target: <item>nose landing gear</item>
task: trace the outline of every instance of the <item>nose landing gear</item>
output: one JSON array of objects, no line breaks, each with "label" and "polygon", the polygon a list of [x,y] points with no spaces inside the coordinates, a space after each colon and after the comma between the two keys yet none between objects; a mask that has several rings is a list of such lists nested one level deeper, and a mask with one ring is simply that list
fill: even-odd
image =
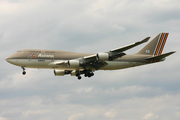
[{"label": "nose landing gear", "polygon": [[22,74],[25,75],[26,73],[25,68],[23,67],[21,67],[23,70]]}]

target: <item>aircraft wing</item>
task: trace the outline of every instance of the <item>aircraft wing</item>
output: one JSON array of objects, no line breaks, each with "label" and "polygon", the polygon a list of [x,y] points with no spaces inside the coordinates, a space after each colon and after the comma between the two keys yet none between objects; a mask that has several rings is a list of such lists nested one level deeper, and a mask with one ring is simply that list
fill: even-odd
[{"label": "aircraft wing", "polygon": [[150,38],[151,37],[148,37],[146,38],[141,41],[139,41],[135,43],[129,45],[119,48],[110,50],[110,52],[118,52],[119,53],[127,50],[137,46],[148,41]]},{"label": "aircraft wing", "polygon": [[107,60],[113,60],[119,57],[126,55],[126,54],[122,52],[125,51],[141,44],[148,41],[151,38],[149,37],[148,37],[146,38],[141,41],[139,41],[135,43],[119,48],[110,50],[109,52],[103,53],[94,54],[92,55],[83,57],[82,61],[86,63],[86,65],[87,65],[92,68],[96,69],[96,70],[101,68],[107,65],[106,61],[105,63],[106,59],[106,55],[107,57],[108,55]]},{"label": "aircraft wing", "polygon": [[119,48],[110,50],[109,52],[93,54],[89,56],[84,56],[84,57],[71,60],[67,61],[57,62],[56,65],[66,65],[70,66],[74,64],[78,64],[78,62],[80,66],[87,69],[97,70],[107,65],[108,63],[107,64],[106,60],[113,60],[119,57],[126,55],[126,54],[122,52],[125,51],[141,44],[148,41],[151,38],[149,37],[146,38],[141,41],[139,41],[135,43]]},{"label": "aircraft wing", "polygon": [[108,63],[104,61],[94,60],[96,61],[90,61],[86,62],[85,66],[86,66],[87,69],[97,70],[107,65],[108,65]]},{"label": "aircraft wing", "polygon": [[105,60],[101,60],[97,58],[97,55],[99,54],[93,54],[93,55],[82,57],[84,58],[80,58],[80,61],[82,62],[79,62],[83,64],[81,65],[89,69],[93,69],[97,70],[107,65],[107,61],[106,63]]},{"label": "aircraft wing", "polygon": [[59,65],[63,66],[67,66],[71,67],[71,64],[80,64],[78,65],[87,69],[96,70],[97,70],[107,65],[107,63],[105,61],[101,60],[97,60],[96,56],[98,55],[96,54],[92,54],[94,55],[87,56],[80,58],[70,60],[62,61],[62,60],[50,63],[50,64],[47,65],[52,66]]}]

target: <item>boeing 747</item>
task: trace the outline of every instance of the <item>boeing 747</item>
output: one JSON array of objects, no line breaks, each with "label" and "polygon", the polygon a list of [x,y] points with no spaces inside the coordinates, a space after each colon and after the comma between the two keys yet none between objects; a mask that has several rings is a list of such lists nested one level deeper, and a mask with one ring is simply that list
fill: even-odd
[{"label": "boeing 747", "polygon": [[160,62],[165,60],[165,56],[166,57],[174,53],[175,53],[175,51],[162,54],[163,49],[164,47],[169,33],[160,33],[153,39],[144,47],[141,50],[134,54],[129,55],[125,53],[125,51],[137,46],[148,41],[151,37],[148,37],[142,40],[132,44],[105,52],[99,53],[78,53],[65,51],[55,50],[47,50],[31,49],[27,49],[19,50],[15,53],[6,58],[6,61],[14,65],[19,66],[23,69],[22,75],[26,74],[25,68],[38,68],[53,69],[54,71],[55,76],[63,76],[69,74],[72,76],[76,76],[80,81],[82,73],[86,77],[91,77],[94,75],[94,71],[99,70],[114,70],[128,68],[143,65]]}]

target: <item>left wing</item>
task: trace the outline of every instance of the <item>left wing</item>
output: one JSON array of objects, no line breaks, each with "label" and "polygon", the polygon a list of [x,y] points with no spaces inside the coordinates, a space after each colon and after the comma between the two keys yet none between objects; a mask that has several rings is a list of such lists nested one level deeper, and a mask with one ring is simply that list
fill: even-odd
[{"label": "left wing", "polygon": [[160,55],[148,58],[144,59],[147,60],[157,60],[162,59],[176,52],[174,51],[172,52],[171,52]]}]

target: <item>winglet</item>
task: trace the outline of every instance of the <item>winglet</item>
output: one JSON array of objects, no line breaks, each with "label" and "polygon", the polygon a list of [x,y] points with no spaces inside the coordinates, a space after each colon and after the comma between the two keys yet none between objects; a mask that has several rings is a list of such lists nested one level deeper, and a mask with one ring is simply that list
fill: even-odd
[{"label": "winglet", "polygon": [[140,44],[146,42],[151,38],[149,37],[146,38],[141,41],[134,43],[136,44]]}]

